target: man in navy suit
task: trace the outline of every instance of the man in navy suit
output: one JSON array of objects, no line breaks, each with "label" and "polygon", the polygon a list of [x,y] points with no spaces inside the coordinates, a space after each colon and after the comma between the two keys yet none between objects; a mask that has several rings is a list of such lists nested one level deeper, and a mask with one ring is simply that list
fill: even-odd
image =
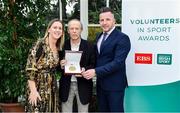
[{"label": "man in navy suit", "polygon": [[97,92],[98,110],[101,112],[124,112],[124,105],[123,107],[125,88],[127,87],[126,66],[126,61],[125,63],[128,54],[130,50],[130,42],[129,37],[125,34],[119,31],[115,28],[115,23],[116,23],[113,12],[110,8],[106,7],[100,10],[99,18],[99,22],[103,31],[97,38],[96,48],[97,52],[96,59],[96,68],[94,69],[90,69],[84,72],[83,71],[83,75],[86,79],[90,79],[95,76],[97,77]]}]

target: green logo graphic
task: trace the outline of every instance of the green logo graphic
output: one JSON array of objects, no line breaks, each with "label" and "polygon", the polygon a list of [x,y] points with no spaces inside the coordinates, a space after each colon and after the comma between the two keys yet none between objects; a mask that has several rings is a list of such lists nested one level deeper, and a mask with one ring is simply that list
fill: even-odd
[{"label": "green logo graphic", "polygon": [[172,63],[172,54],[157,54],[157,64],[167,65],[171,65]]}]

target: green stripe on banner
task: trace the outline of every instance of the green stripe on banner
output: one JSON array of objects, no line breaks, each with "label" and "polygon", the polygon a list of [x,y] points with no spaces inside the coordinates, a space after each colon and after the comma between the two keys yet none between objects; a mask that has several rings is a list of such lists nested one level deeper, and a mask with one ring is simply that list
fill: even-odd
[{"label": "green stripe on banner", "polygon": [[130,86],[126,89],[125,100],[125,111],[128,112],[166,112],[180,112],[180,81],[176,82],[167,84],[151,86]]}]

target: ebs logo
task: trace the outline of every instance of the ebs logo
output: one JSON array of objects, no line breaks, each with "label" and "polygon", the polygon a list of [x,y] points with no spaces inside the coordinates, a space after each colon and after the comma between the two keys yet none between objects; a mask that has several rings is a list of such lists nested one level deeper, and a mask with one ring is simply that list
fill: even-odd
[{"label": "ebs logo", "polygon": [[135,64],[152,64],[152,54],[150,53],[135,53]]}]

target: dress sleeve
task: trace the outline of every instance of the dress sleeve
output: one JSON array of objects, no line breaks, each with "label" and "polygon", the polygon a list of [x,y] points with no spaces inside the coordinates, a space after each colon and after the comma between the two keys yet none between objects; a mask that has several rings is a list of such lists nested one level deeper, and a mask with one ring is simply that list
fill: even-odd
[{"label": "dress sleeve", "polygon": [[37,74],[38,69],[37,68],[36,57],[37,49],[38,49],[40,44],[40,40],[38,40],[33,46],[30,50],[29,53],[26,66],[26,75],[28,80],[35,80],[35,78]]}]

